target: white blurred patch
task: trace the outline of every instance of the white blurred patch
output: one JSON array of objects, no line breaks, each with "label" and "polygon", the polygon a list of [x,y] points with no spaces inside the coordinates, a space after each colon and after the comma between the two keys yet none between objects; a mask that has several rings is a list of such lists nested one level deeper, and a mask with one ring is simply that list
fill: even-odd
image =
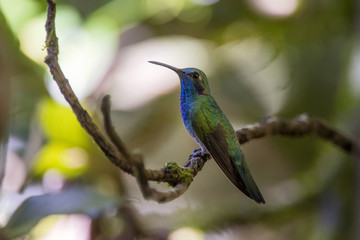
[{"label": "white blurred patch", "polygon": [[19,36],[20,46],[20,50],[27,56],[34,61],[41,65],[45,65],[44,60],[46,52],[45,47],[45,38],[44,19],[40,17],[32,19],[26,23],[20,32]]},{"label": "white blurred patch", "polygon": [[14,212],[22,202],[29,198],[29,197],[39,195],[44,193],[42,187],[38,185],[30,185],[25,188],[25,190],[21,194],[12,192],[4,191],[1,192],[0,203],[0,227],[5,225]]},{"label": "white blurred patch", "polygon": [[255,9],[261,13],[270,17],[279,18],[281,18],[289,16],[293,14],[296,10],[299,4],[299,0],[249,0],[252,5]]},{"label": "white blurred patch", "polygon": [[91,220],[88,216],[79,214],[74,214],[72,215],[63,215],[50,230],[45,236],[38,239],[43,240],[61,240],[65,239],[70,240],[86,240],[90,239],[90,232]]},{"label": "white blurred patch", "polygon": [[66,167],[75,169],[85,167],[88,163],[89,156],[88,156],[87,152],[83,148],[77,147],[66,149],[64,154],[67,156],[63,158],[63,163]]},{"label": "white blurred patch", "polygon": [[55,169],[50,169],[46,171],[42,179],[42,183],[45,191],[48,192],[56,192],[60,191],[63,187],[65,183],[65,179],[61,173],[61,172]]},{"label": "white blurred patch", "polygon": [[[106,28],[99,30],[100,26],[96,26],[87,28],[84,27],[79,13],[74,8],[63,6],[57,7],[56,26],[56,31],[59,42],[59,63],[65,76],[69,81],[72,88],[80,100],[89,95],[98,85],[107,68],[111,62],[117,45],[117,33]],[[34,19],[25,24],[20,34],[19,38],[22,51],[29,57],[39,64],[43,64],[44,58],[46,54],[44,22],[45,16]],[[58,87],[48,71],[45,77],[48,90],[54,99],[61,103],[65,103],[64,98],[60,92]]]},{"label": "white blurred patch", "polygon": [[[116,47],[114,43],[116,38],[111,39],[107,38],[96,38],[84,29],[79,28],[70,33],[69,31],[70,36],[59,42],[61,47],[59,63],[72,88],[79,99],[81,100],[90,94],[98,85],[101,79],[113,58],[113,52]],[[57,85],[52,79],[51,75],[46,76],[48,89],[53,98],[59,102],[63,103],[65,102],[64,98],[61,94]]]},{"label": "white blurred patch", "polygon": [[168,238],[170,240],[185,240],[183,239],[190,240],[204,240],[205,238],[204,233],[197,229],[189,227],[184,227],[176,230],[171,233]]},{"label": "white blurred patch", "polygon": [[172,65],[179,68],[192,67],[200,68],[206,72],[208,68],[208,51],[205,42],[191,38],[178,36],[177,37],[157,38],[141,42],[130,46],[123,49],[121,55],[121,59],[116,69],[109,78],[114,83],[109,92],[112,96],[113,109],[127,110],[139,107],[151,100],[162,94],[170,93],[175,88],[179,86],[180,81],[177,75],[171,70],[146,62],[151,60],[162,62]]},{"label": "white blurred patch", "polygon": [[211,5],[216,3],[220,0],[192,0],[190,1],[195,3],[195,4],[207,6],[205,5]]},{"label": "white blurred patch", "polygon": [[25,179],[26,175],[26,168],[24,163],[15,152],[9,151],[8,150],[6,160],[5,175],[1,187],[2,191],[14,192],[14,193],[18,191],[21,187]]},{"label": "white blurred patch", "polygon": [[[16,34],[14,35],[18,35],[21,30],[23,24],[33,17],[33,16],[42,11],[42,4],[40,1],[36,0],[19,0],[15,1],[9,0],[0,0],[0,5],[1,13],[5,16],[7,24],[10,26],[11,30],[15,32]],[[43,24],[44,26],[44,21]]]},{"label": "white blurred patch", "polygon": [[243,41],[235,41],[222,46],[218,50],[218,56],[220,56],[236,69],[238,70],[240,76],[244,76],[244,78],[238,79],[248,86],[256,94],[257,98],[263,105],[267,111],[267,114],[273,114],[281,109],[288,92],[285,87],[287,83],[288,74],[285,62],[281,55],[276,56],[274,51],[263,42],[255,38],[250,38]]},{"label": "white blurred patch", "polygon": [[360,93],[360,46],[358,42],[357,45],[352,56],[352,60],[350,66],[350,80],[351,88],[358,96]]}]

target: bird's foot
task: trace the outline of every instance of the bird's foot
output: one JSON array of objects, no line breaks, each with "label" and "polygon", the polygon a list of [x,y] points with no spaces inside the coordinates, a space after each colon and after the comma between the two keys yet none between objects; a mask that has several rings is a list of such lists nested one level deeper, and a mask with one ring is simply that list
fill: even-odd
[{"label": "bird's foot", "polygon": [[203,153],[202,149],[195,149],[191,155],[190,154],[189,159],[194,158],[201,157]]},{"label": "bird's foot", "polygon": [[210,158],[210,154],[206,152],[203,152],[202,149],[195,149],[191,155],[190,155],[188,160],[184,165],[184,167],[193,168],[197,168],[195,167],[199,164],[197,162],[199,157],[201,159],[204,161],[208,160]]}]

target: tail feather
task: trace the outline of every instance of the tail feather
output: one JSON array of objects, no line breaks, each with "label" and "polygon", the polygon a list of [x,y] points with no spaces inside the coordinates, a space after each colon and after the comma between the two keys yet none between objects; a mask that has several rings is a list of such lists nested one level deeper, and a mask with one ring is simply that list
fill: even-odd
[{"label": "tail feather", "polygon": [[[251,198],[260,204],[261,203],[265,203],[265,201],[259,189],[251,175],[246,163],[243,160],[242,166],[237,167],[237,169],[242,181],[244,184]],[[243,168],[241,169],[238,168]]]}]

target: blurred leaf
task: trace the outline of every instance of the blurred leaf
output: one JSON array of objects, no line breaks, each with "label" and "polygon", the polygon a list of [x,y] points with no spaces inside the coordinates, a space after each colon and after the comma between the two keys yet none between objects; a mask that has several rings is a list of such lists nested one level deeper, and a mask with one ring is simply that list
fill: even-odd
[{"label": "blurred leaf", "polygon": [[39,104],[39,116],[41,124],[46,135],[50,140],[55,140],[65,142],[77,146],[88,147],[89,139],[86,133],[82,128],[76,118],[70,107],[64,106],[57,103],[51,99],[47,98]]},{"label": "blurred leaf", "polygon": [[61,142],[57,141],[52,141],[42,147],[40,151],[37,153],[36,158],[34,165],[33,170],[36,176],[43,175],[47,170],[52,169],[56,169],[60,171],[65,177],[74,177],[78,176],[84,172],[88,165],[88,160],[89,158],[87,152],[82,148],[78,147],[74,147],[66,143]]},{"label": "blurred leaf", "polygon": [[120,200],[119,197],[111,196],[106,196],[96,191],[83,188],[75,188],[54,194],[47,194],[31,197],[24,201],[13,214],[5,228],[1,230],[8,238],[12,238],[20,236],[27,233],[44,217],[55,214],[71,214],[76,213],[85,214],[92,218],[96,218],[103,212],[111,208],[115,208],[119,204]]},{"label": "blurred leaf", "polygon": [[118,1],[111,1],[94,11],[89,18],[91,22],[97,21],[101,21],[107,22],[111,24],[123,26],[129,24],[136,22],[145,17],[144,5],[144,1],[139,1],[122,0]]}]

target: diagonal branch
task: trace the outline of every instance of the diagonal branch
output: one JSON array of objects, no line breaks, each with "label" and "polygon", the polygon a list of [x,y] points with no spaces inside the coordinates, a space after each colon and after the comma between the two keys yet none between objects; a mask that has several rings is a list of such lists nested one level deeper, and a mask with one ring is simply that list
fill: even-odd
[{"label": "diagonal branch", "polygon": [[45,59],[45,62],[48,66],[52,75],[64,97],[71,107],[78,120],[81,125],[93,139],[100,148],[111,161],[115,165],[119,167],[125,171],[131,174],[131,170],[130,166],[123,161],[120,161],[121,158],[118,154],[114,147],[107,140],[103,135],[95,124],[92,119],[87,112],[81,105],[78,99],[72,89],[68,81],[65,77],[59,65],[58,60],[58,55],[59,51],[58,44],[58,39],[56,35],[55,28],[55,21],[56,5],[54,0],[47,0],[48,6],[48,11],[46,24],[45,26],[47,35],[46,38],[47,55]]},{"label": "diagonal branch", "polygon": [[[58,40],[55,29],[55,23],[56,5],[54,0],[47,0],[48,8],[47,18],[45,27],[46,29],[46,43],[47,55],[44,62],[48,65],[50,72],[64,97],[69,104],[81,125],[92,138],[110,161],[116,166],[128,173],[133,175],[133,168],[119,152],[113,144],[109,142],[92,119],[88,113],[81,105],[78,99],[72,89],[68,81],[64,75],[58,62],[58,52],[59,54]],[[177,178],[170,174],[165,174],[165,172],[161,170],[146,170],[146,177],[150,180],[162,182],[176,182]]]}]

